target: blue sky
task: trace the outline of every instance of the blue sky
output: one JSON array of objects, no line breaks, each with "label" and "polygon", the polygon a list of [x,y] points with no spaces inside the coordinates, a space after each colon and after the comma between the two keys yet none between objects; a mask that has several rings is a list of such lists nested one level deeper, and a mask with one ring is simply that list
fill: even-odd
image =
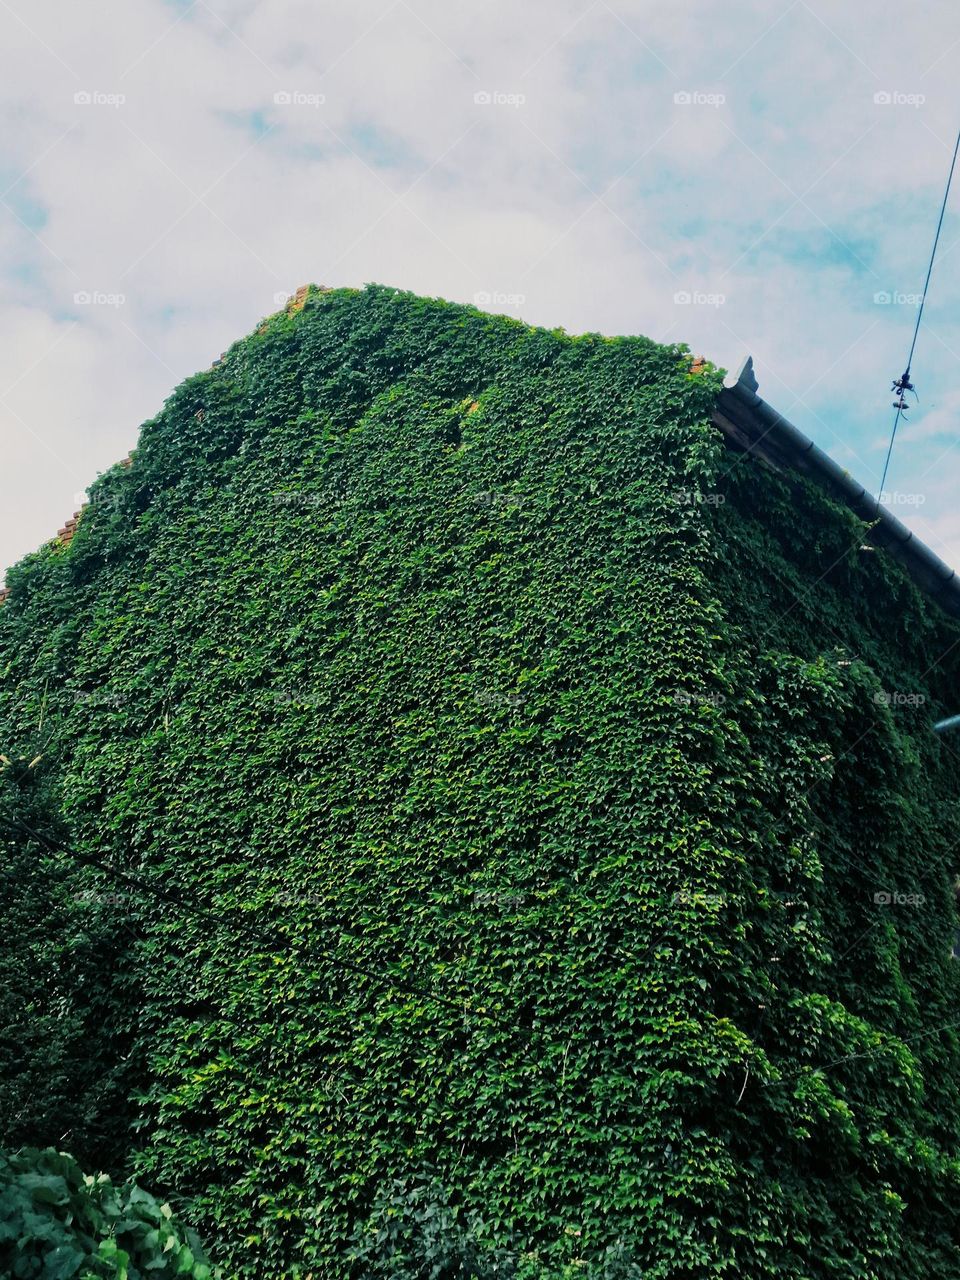
[{"label": "blue sky", "polygon": [[[4,155],[0,156],[0,431],[0,564],[8,564],[55,533],[90,480],[134,447],[138,429],[183,377],[205,366],[302,282],[357,286],[371,280],[503,311],[537,324],[682,341],[732,370],[753,353],[762,394],[871,489],[877,485],[892,419],[890,382],[904,364],[960,113],[955,87],[960,45],[960,10],[950,3],[867,9],[851,0],[756,0],[722,8],[695,0],[482,0],[259,0],[130,0],[108,11],[50,1],[5,0],[0,10]],[[921,400],[901,429],[888,483],[891,508],[943,557],[960,568],[960,518],[955,497],[960,470],[960,179],[944,230],[913,369]]]}]

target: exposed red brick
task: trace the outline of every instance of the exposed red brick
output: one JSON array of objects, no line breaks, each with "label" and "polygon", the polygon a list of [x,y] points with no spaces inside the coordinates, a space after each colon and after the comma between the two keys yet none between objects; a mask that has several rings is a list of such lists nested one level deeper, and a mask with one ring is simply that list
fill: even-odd
[{"label": "exposed red brick", "polygon": [[297,288],[292,298],[287,300],[286,307],[287,314],[291,314],[303,309],[308,297],[310,285],[302,285]]},{"label": "exposed red brick", "polygon": [[[59,542],[60,546],[64,548],[68,547],[76,531],[77,526],[83,512],[89,504],[84,503],[80,510],[75,512],[58,531],[54,542]],[[118,464],[126,468],[132,465],[134,452],[132,451]],[[10,589],[6,587],[0,587],[0,605],[4,602],[10,593]]]}]

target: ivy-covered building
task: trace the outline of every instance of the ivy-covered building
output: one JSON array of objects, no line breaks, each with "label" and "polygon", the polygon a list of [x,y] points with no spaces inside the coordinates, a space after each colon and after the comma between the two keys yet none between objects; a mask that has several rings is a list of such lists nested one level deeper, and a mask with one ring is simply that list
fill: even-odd
[{"label": "ivy-covered building", "polygon": [[957,578],[759,398],[749,365],[733,387],[681,346],[546,330],[373,286],[308,292],[179,388],[143,430],[131,462],[100,477],[67,545],[51,544],[12,569],[0,614],[4,851],[20,894],[0,910],[0,965],[21,975],[3,1012],[4,1036],[27,1047],[0,1057],[4,1142],[57,1143],[176,1201],[230,1277],[412,1276],[461,1256],[483,1274],[882,1280],[955,1280],[960,1273],[960,1055],[957,964],[952,958],[959,774],[957,747],[931,724],[960,709]]}]

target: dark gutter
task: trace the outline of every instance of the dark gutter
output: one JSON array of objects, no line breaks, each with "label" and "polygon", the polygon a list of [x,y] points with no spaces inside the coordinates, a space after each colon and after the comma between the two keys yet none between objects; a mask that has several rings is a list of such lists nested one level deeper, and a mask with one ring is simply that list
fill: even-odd
[{"label": "dark gutter", "polygon": [[901,563],[918,588],[936,600],[945,611],[960,618],[960,577],[847,472],[757,394],[758,383],[754,373],[752,356],[747,358],[735,383],[725,386],[718,397],[712,417],[732,448],[752,454],[777,470],[792,469],[812,478],[839,499],[870,526],[864,532],[865,540],[887,551]]}]

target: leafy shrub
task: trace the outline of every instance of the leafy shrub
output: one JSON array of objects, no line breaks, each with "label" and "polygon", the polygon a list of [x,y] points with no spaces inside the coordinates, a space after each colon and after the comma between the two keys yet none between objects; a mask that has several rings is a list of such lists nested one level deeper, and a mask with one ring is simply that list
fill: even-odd
[{"label": "leafy shrub", "polygon": [[52,1149],[29,1149],[14,1154],[0,1153],[0,1264],[3,1276],[16,1280],[169,1280],[176,1275],[191,1280],[211,1280],[214,1274],[194,1233],[178,1225],[169,1208],[131,1182],[116,1187],[107,1175],[84,1175],[73,1157]]}]

